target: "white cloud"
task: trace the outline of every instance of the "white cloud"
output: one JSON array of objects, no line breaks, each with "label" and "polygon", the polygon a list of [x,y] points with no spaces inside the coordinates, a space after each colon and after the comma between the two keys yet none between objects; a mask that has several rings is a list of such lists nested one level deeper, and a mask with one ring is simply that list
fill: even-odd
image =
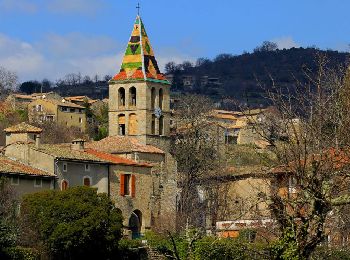
[{"label": "white cloud", "polygon": [[14,11],[19,12],[17,11],[28,13],[33,13],[37,11],[38,7],[37,5],[27,0],[0,0],[0,10],[5,11]]},{"label": "white cloud", "polygon": [[280,49],[289,49],[295,47],[299,47],[299,44],[295,42],[293,38],[290,36],[283,36],[285,37],[276,38],[271,41],[274,42],[278,45],[279,50]]},{"label": "white cloud", "polygon": [[[37,43],[30,43],[1,34],[0,35],[0,65],[18,74],[20,81],[33,80],[47,78],[53,81],[63,77],[69,73],[76,73],[81,72],[82,75],[86,75],[93,76],[97,74],[103,76],[107,74],[113,75],[119,71],[124,51],[124,44],[120,44],[114,40],[105,36],[89,36],[78,33],[72,33],[65,35],[51,34],[47,35]],[[186,60],[194,61],[195,59],[188,55],[185,55],[173,48],[161,48],[158,52],[156,49],[156,57],[162,72],[166,63],[170,61],[180,63]]]}]

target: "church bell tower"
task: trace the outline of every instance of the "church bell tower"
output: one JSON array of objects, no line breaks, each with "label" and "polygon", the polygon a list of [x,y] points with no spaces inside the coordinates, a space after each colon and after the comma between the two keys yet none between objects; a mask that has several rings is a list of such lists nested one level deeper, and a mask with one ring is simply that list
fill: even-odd
[{"label": "church bell tower", "polygon": [[170,83],[160,71],[152,48],[143,23],[138,14],[133,29],[122,63],[120,72],[113,77],[109,83],[109,135],[131,136],[136,138],[143,143],[162,147],[162,143],[167,140],[170,134]]}]

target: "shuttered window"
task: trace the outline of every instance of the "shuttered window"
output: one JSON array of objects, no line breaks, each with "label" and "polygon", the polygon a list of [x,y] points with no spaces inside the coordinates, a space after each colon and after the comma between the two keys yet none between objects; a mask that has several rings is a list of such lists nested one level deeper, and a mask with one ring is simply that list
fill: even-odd
[{"label": "shuttered window", "polygon": [[136,178],[134,175],[128,174],[121,174],[120,177],[120,195],[123,196],[128,196],[135,197],[136,185]]},{"label": "shuttered window", "polygon": [[135,191],[136,186],[135,188],[136,183],[136,179],[135,175],[132,175],[131,178],[131,196],[134,197],[135,197],[135,196],[136,189]]}]

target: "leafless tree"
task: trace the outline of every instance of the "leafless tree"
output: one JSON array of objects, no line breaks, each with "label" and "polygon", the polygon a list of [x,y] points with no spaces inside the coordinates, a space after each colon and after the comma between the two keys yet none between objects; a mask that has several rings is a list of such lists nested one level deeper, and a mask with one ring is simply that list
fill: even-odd
[{"label": "leafless tree", "polygon": [[270,150],[275,154],[277,160],[272,172],[275,176],[270,192],[267,196],[269,205],[274,217],[279,225],[280,239],[276,247],[276,253],[280,259],[289,259],[293,257],[299,259],[308,259],[317,246],[328,237],[327,227],[331,226],[339,206],[348,204],[350,197],[348,191],[350,172],[349,164],[350,160],[350,133],[350,73],[341,68],[328,68],[327,57],[321,56],[318,59],[318,71],[305,70],[306,83],[297,82],[293,89],[283,89],[275,86],[267,92],[268,97],[275,108],[274,113],[266,114],[264,122],[254,122],[258,132],[274,147]]},{"label": "leafless tree", "polygon": [[9,89],[14,90],[16,87],[18,83],[18,76],[14,72],[7,70],[3,67],[0,66],[0,97],[4,94],[4,90]]},{"label": "leafless tree", "polygon": [[[207,205],[214,205],[214,203],[209,203],[208,199],[216,200],[215,193],[209,192],[206,188],[211,186],[207,184],[210,176],[216,176],[222,172],[222,156],[220,146],[220,136],[217,132],[217,126],[208,121],[208,114],[212,111],[213,107],[212,101],[208,98],[197,95],[189,95],[182,98],[181,102],[177,105],[176,110],[177,133],[174,139],[173,152],[178,163],[179,181],[179,185],[181,189],[181,194],[178,206],[178,210],[179,222],[183,225],[179,228],[184,228],[186,224],[195,227],[204,227],[207,209]],[[214,195],[208,198],[208,194]]]}]

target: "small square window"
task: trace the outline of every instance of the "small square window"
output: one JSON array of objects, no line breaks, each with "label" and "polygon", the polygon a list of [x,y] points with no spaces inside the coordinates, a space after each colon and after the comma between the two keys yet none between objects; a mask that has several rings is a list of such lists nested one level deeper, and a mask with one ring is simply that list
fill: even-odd
[{"label": "small square window", "polygon": [[19,185],[19,177],[11,177],[11,185]]},{"label": "small square window", "polygon": [[89,164],[85,164],[85,171],[90,171],[90,165]]},{"label": "small square window", "polygon": [[42,179],[36,178],[34,181],[34,187],[42,187]]},{"label": "small square window", "polygon": [[67,164],[67,163],[63,163],[63,172],[67,172],[67,167],[68,169]]}]

